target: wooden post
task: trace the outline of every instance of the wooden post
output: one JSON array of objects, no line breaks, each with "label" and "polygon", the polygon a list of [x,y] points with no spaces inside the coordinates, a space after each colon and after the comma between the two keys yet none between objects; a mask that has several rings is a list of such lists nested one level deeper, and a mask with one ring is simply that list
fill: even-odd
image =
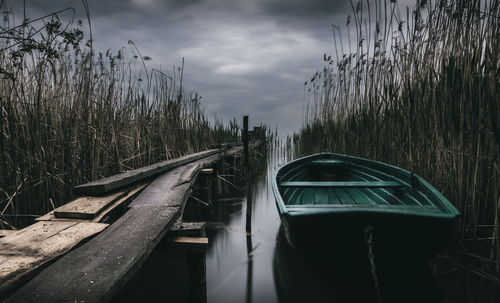
[{"label": "wooden post", "polygon": [[190,292],[189,295],[189,302],[207,302],[206,275],[206,258],[204,252],[189,251],[189,249],[186,253],[186,257],[188,268],[188,280]]},{"label": "wooden post", "polygon": [[251,176],[249,174],[249,181],[248,179],[249,184],[247,186],[247,193],[246,226],[246,233],[247,255],[247,275],[246,302],[252,302],[253,280],[253,259],[252,255],[253,251],[252,236],[252,230],[251,226],[252,220],[252,207],[253,201],[252,188],[252,184],[249,183],[252,182]]},{"label": "wooden post", "polygon": [[239,187],[240,186],[239,177],[239,169],[237,163],[238,163],[237,158],[236,156],[233,156],[231,161],[232,167],[232,172],[234,177],[233,178],[233,183]]},{"label": "wooden post", "polygon": [[252,302],[253,284],[253,256],[251,255],[253,251],[252,238],[251,234],[247,234],[247,274],[246,295],[246,302]]},{"label": "wooden post", "polygon": [[242,137],[244,146],[245,168],[247,171],[249,167],[249,158],[248,139],[248,116],[244,116],[243,119],[243,132]]},{"label": "wooden post", "polygon": [[212,184],[211,180],[214,169],[212,168],[205,168],[207,169],[202,169],[200,172],[200,198],[205,202],[211,205],[212,191]]}]

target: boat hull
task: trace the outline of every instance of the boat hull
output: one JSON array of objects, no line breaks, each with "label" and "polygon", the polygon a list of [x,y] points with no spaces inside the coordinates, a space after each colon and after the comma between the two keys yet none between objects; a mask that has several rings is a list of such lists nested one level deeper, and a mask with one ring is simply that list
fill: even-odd
[{"label": "boat hull", "polygon": [[[374,288],[373,277],[370,270],[369,260],[366,255],[361,258],[348,256],[340,259],[329,256],[319,256],[315,253],[304,253],[289,246],[285,238],[285,233],[281,229],[277,237],[276,246],[273,261],[273,273],[278,296],[280,302],[380,302]],[[429,267],[425,261],[409,258],[400,262],[393,262],[388,265],[382,265],[379,258],[375,257],[377,276],[379,280],[382,302],[443,302],[442,295]]]},{"label": "boat hull", "polygon": [[453,232],[454,226],[454,220],[431,217],[420,217],[408,215],[362,213],[323,214],[317,214],[297,215],[281,214],[281,219],[287,241],[292,247],[304,250],[324,251],[342,257],[367,256],[367,228],[372,227],[372,235],[374,251],[379,258],[385,258],[389,263],[398,259],[416,258],[427,260],[439,253],[446,245]]}]

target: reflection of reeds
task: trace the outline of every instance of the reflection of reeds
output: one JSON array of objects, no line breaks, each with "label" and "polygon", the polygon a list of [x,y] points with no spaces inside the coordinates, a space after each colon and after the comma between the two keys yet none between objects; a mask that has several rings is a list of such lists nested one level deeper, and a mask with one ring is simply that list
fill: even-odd
[{"label": "reflection of reeds", "polygon": [[334,26],[335,58],[325,55],[325,68],[306,83],[307,97],[304,113],[304,123],[297,146],[301,155],[324,150],[356,155],[391,163],[415,172],[431,182],[449,198],[462,213],[458,231],[462,238],[473,239],[484,238],[487,245],[486,259],[500,271],[499,214],[500,208],[500,54],[500,0],[419,1],[420,5],[412,11],[407,9],[404,18],[400,17],[394,1],[362,1],[353,6],[353,17],[348,17],[348,36],[352,42],[351,31],[357,36],[357,44],[341,45],[340,30]]},{"label": "reflection of reeds", "polygon": [[22,223],[16,220],[8,220],[16,217],[1,217],[5,214],[41,214],[71,198],[71,189],[74,185],[114,174],[118,172],[204,149],[227,140],[236,141],[239,129],[234,120],[226,129],[219,121],[213,128],[209,123],[200,105],[200,97],[196,94],[186,94],[182,86],[182,68],[174,69],[174,75],[170,76],[158,70],[147,71],[144,61],[152,59],[146,56],[137,64],[138,57],[127,62],[120,50],[115,56],[109,51],[104,54],[94,52],[90,42],[85,46],[79,47],[79,33],[68,37],[77,39],[71,43],[64,41],[63,28],[56,17],[50,17],[43,24],[30,23],[11,29],[1,28],[0,44],[0,222],[9,221],[14,225]]}]

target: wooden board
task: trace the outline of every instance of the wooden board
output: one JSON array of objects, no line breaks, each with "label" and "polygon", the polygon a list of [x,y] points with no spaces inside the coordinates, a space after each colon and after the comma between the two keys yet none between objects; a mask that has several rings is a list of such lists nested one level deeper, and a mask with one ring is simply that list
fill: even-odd
[{"label": "wooden board", "polygon": [[330,188],[328,188],[328,195],[330,204],[341,204],[341,202],[334,189]]},{"label": "wooden board", "polygon": [[242,145],[240,146],[236,146],[230,149],[226,152],[226,155],[233,156],[243,153],[243,149],[244,149]]},{"label": "wooden board", "polygon": [[200,246],[204,246],[208,245],[208,238],[204,237],[174,237],[171,241],[177,244],[191,246],[189,245]]},{"label": "wooden board", "polygon": [[35,221],[39,222],[42,221],[53,221],[72,222],[88,222],[91,220],[82,219],[64,218],[58,218],[54,216],[54,211],[52,211],[35,219]]},{"label": "wooden board", "polygon": [[315,189],[314,204],[329,204],[330,202],[328,194],[328,188],[317,188]]},{"label": "wooden board", "polygon": [[124,196],[120,198],[113,203],[109,205],[100,212],[93,218],[89,220],[89,219],[64,218],[59,218],[54,215],[54,210],[48,213],[35,219],[35,221],[60,221],[83,222],[100,222],[112,211],[116,208],[135,197],[140,191],[146,187],[150,183],[146,183],[140,185],[129,192]]},{"label": "wooden board", "polygon": [[117,200],[117,201],[110,205],[90,221],[94,222],[102,222],[103,219],[111,212],[116,208],[135,197],[138,193],[149,185],[149,181],[148,183],[142,184],[131,191],[121,198]]},{"label": "wooden board", "polygon": [[60,207],[56,208],[53,212],[54,216],[58,218],[68,218],[85,219],[89,220],[92,219],[109,205],[115,202],[125,195],[126,195],[126,191],[120,191],[109,195],[101,197],[97,196],[97,197],[94,196],[80,197]]},{"label": "wooden board", "polygon": [[[93,302],[102,302],[109,301],[130,279],[141,266],[151,252],[177,219],[181,216],[184,205],[191,191],[191,185],[195,178],[188,181],[184,178],[190,175],[194,177],[200,168],[214,163],[219,159],[219,155],[214,155],[198,160],[189,165],[179,167],[162,174],[140,193],[138,197],[129,205],[130,209],[121,217],[104,231],[88,242],[67,254],[50,266],[11,295],[5,302],[72,302],[76,301]],[[163,194],[154,196],[155,200],[150,199],[155,192]]]},{"label": "wooden board", "polygon": [[208,238],[204,237],[175,237],[171,239],[172,243],[172,244],[190,249],[201,250],[199,249],[205,250],[208,246]]},{"label": "wooden board", "polygon": [[315,196],[315,189],[313,188],[304,188],[302,197],[301,202],[300,204],[305,205],[310,204],[314,204]]},{"label": "wooden board", "polygon": [[4,237],[11,234],[15,232],[17,232],[17,230],[0,230],[0,238],[3,237]]},{"label": "wooden board", "polygon": [[349,205],[352,204],[356,204],[356,203],[345,189],[339,188],[337,188],[334,190],[341,203],[341,204],[345,204]]},{"label": "wooden board", "polygon": [[10,235],[0,239],[0,296],[4,295],[9,289],[21,283],[38,269],[46,263],[68,251],[77,244],[84,239],[102,231],[108,226],[108,224],[81,222],[39,222]]},{"label": "wooden board", "polygon": [[174,224],[168,234],[172,234],[176,236],[204,236],[204,231],[206,224],[206,222],[184,222],[180,223],[176,222]]},{"label": "wooden board", "polygon": [[145,206],[180,206],[184,201],[183,197],[191,186],[191,181],[186,183],[187,182],[182,181],[182,175],[190,171],[192,172],[193,165],[198,170],[199,166],[195,164],[190,164],[188,165],[176,168],[158,177],[133,201],[128,207],[135,208]]},{"label": "wooden board", "polygon": [[183,165],[217,153],[221,151],[220,149],[214,149],[205,151],[177,158],[161,162],[151,165],[119,174],[113,176],[74,187],[74,192],[83,195],[101,195],[108,192],[158,174]]},{"label": "wooden board", "polygon": [[162,237],[162,232],[168,228],[168,224],[176,214],[176,208],[155,206],[129,210],[117,221],[84,245],[70,252],[48,267],[13,294],[5,302],[100,302],[109,301],[114,293],[123,286],[140,266]]}]

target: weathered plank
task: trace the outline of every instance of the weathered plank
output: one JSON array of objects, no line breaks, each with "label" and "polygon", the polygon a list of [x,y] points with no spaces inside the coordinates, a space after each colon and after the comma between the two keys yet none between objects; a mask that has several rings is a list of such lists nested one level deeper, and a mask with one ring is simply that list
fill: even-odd
[{"label": "weathered plank", "polygon": [[0,238],[3,237],[4,237],[11,234],[15,232],[17,232],[17,230],[6,230],[0,229]]},{"label": "weathered plank", "polygon": [[176,168],[169,172],[156,178],[148,187],[146,191],[145,189],[128,207],[135,208],[145,206],[175,206],[179,207],[184,201],[183,197],[191,186],[191,182],[184,182],[179,183],[182,174],[186,174],[187,171],[191,171],[194,165],[195,169],[200,167],[195,164],[191,164]]},{"label": "weathered plank", "polygon": [[175,237],[171,239],[172,243],[172,244],[190,249],[201,250],[199,249],[205,250],[208,246],[208,238],[204,237]]},{"label": "weathered plank", "polygon": [[82,240],[95,234],[100,232],[109,225],[106,224],[82,222],[39,222],[10,235],[0,239],[0,296],[4,295],[9,289],[21,283],[43,265],[68,251]]},{"label": "weathered plank", "polygon": [[177,208],[153,206],[139,209],[131,209],[107,229],[84,245],[72,251],[44,270],[8,298],[5,302],[98,302],[109,301],[114,293],[124,285],[132,275],[140,266],[159,241],[168,227],[168,223],[172,220],[177,213]]},{"label": "weathered plank", "polygon": [[65,218],[59,218],[54,215],[54,210],[48,213],[35,219],[35,221],[59,221],[82,222],[102,222],[103,218],[113,210],[126,202],[130,200],[149,184],[149,183],[142,184],[128,192],[126,195],[120,198],[113,203],[104,208],[94,217],[90,219]]},{"label": "weathered plank", "polygon": [[107,215],[116,208],[120,206],[134,197],[142,190],[146,187],[148,186],[149,182],[140,185],[112,204],[110,205],[90,221],[95,222],[101,222],[105,217]]},{"label": "weathered plank", "polygon": [[329,204],[328,188],[317,188],[315,189],[314,198],[314,204]]},{"label": "weathered plank", "polygon": [[18,290],[7,298],[6,302],[71,302],[75,301],[92,302],[102,302],[109,301],[118,290],[122,288],[133,275],[172,225],[181,215],[196,175],[201,168],[211,165],[219,159],[219,155],[213,155],[168,171],[159,176],[146,188],[139,195],[129,206],[129,210],[108,228],[87,243],[72,251],[47,268]]},{"label": "weathered plank", "polygon": [[300,204],[305,205],[310,204],[314,204],[315,200],[315,188],[304,188],[302,198]]},{"label": "weathered plank", "polygon": [[202,207],[209,207],[212,203],[212,177],[214,170],[213,168],[205,168],[200,170],[200,175],[198,184],[199,184],[200,205],[202,205]]},{"label": "weathered plank", "polygon": [[176,221],[169,232],[169,234],[172,234],[176,236],[202,236],[204,235],[204,231],[206,224],[206,222],[183,222],[179,224]]},{"label": "weathered plank", "polygon": [[236,146],[230,149],[226,152],[226,155],[231,156],[239,155],[243,154],[244,148],[242,145],[240,146]]},{"label": "weathered plank", "polygon": [[211,150],[205,151],[177,158],[161,162],[151,165],[119,174],[113,176],[74,187],[74,192],[83,195],[100,195],[133,183],[169,170],[211,155],[218,153],[221,149],[213,149]]},{"label": "weathered plank", "polygon": [[68,218],[85,219],[89,220],[93,218],[108,206],[118,200],[122,197],[128,192],[125,191],[120,191],[109,195],[101,197],[97,196],[80,197],[70,202],[55,209],[53,213],[55,217],[60,218]]},{"label": "weathered plank", "polygon": [[39,222],[42,221],[52,221],[71,222],[89,222],[90,220],[83,219],[67,218],[58,218],[54,216],[54,211],[50,211],[50,212],[39,217],[34,220]]}]

